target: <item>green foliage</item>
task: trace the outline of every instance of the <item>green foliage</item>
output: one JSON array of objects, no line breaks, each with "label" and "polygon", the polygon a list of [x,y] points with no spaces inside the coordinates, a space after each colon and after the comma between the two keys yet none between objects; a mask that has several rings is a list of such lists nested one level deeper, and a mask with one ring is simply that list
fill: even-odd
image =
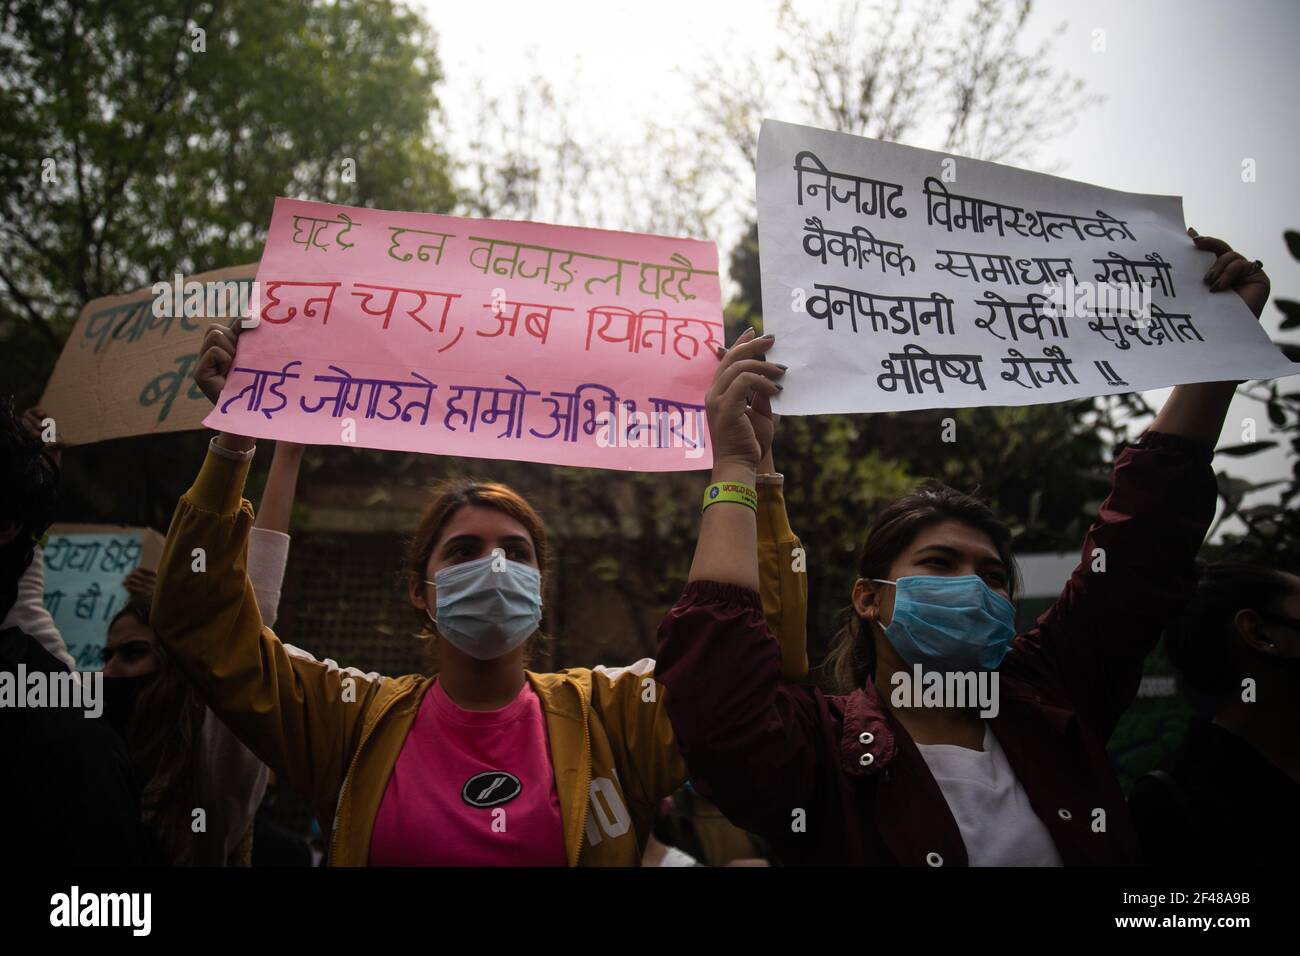
[{"label": "green foliage", "polygon": [[1129,793],[1138,778],[1158,766],[1164,757],[1173,752],[1183,738],[1193,713],[1192,707],[1183,697],[1137,699],[1121,718],[1108,744],[1107,748],[1123,791]]},{"label": "green foliage", "polygon": [[[0,318],[22,359],[12,373],[20,404],[33,400],[80,308],[93,297],[130,291],[170,275],[240,264],[259,258],[274,198],[279,195],[402,209],[447,210],[454,201],[445,158],[429,125],[439,106],[433,89],[441,74],[429,28],[413,13],[386,0],[197,3],[175,0],[145,4],[56,1],[0,5],[0,234]],[[344,182],[344,160],[355,161],[355,182]]]},{"label": "green foliage", "polygon": [[[37,401],[65,338],[85,302],[99,296],[126,292],[172,276],[258,260],[276,195],[378,207],[446,211],[455,203],[446,158],[432,131],[440,69],[430,29],[416,14],[387,0],[196,3],[177,0],[140,4],[59,0],[37,4],[0,1],[0,279],[0,394],[14,394],[20,409]],[[132,439],[80,448],[65,456],[62,514],[88,520],[125,521],[165,528],[178,492],[189,484],[206,436],[195,434]],[[355,161],[355,181],[344,182],[344,160]]]},{"label": "green foliage", "polygon": [[[1291,473],[1284,479],[1254,483],[1218,472],[1219,492],[1224,505],[1219,524],[1238,518],[1246,530],[1224,533],[1223,540],[1210,552],[1214,557],[1253,561],[1295,571],[1300,570],[1300,514],[1293,505],[1300,493],[1300,393],[1292,377],[1253,385],[1244,392],[1261,402],[1270,422],[1282,435],[1281,441],[1269,440],[1255,441],[1218,449],[1218,453],[1238,457],[1246,457],[1285,444]],[[1277,298],[1273,302],[1284,315],[1279,327],[1283,330],[1294,328],[1300,318],[1300,307],[1292,300]],[[1273,488],[1282,488],[1276,503],[1245,505],[1246,495]],[[1300,259],[1300,232],[1287,230],[1284,239],[1293,257]],[[1291,360],[1300,362],[1300,343],[1278,342],[1279,346]]]}]

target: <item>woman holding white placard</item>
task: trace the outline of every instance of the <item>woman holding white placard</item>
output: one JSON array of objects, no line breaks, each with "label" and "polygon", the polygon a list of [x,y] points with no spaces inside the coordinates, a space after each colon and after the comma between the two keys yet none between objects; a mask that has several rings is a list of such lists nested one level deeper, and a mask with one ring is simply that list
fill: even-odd
[{"label": "woman holding white placard", "polygon": [[[1083,544],[1081,560],[1055,605],[1019,636],[1013,625],[1017,579],[1009,530],[983,503],[949,488],[931,484],[887,506],[871,523],[852,584],[851,622],[833,656],[849,685],[843,697],[778,683],[779,655],[760,613],[753,551],[757,524],[752,509],[728,500],[706,505],[689,584],[661,626],[657,674],[669,690],[667,707],[694,785],[736,824],[769,839],[786,862],[929,866],[1107,864],[1138,860],[1137,842],[1104,744],[1137,691],[1144,659],[1195,588],[1194,559],[1215,512],[1216,484],[1210,462],[1236,384],[1221,382],[1177,386],[1144,436],[1124,450],[1115,463],[1112,488]],[[766,415],[782,374],[761,359],[774,340],[745,336],[733,347],[718,372],[707,403],[715,450],[714,483],[752,486],[760,451],[754,425]],[[1270,289],[1260,264],[1190,230],[1197,248],[1216,254],[1204,281],[1216,292],[1234,290],[1259,317]]]}]

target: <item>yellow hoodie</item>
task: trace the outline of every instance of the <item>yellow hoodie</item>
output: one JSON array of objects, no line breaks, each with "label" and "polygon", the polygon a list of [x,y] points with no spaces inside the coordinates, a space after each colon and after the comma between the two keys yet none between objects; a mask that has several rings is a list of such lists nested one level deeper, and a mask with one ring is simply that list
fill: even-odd
[{"label": "yellow hoodie", "polygon": [[[367,865],[374,820],[393,769],[432,678],[419,675],[382,677],[289,651],[263,623],[246,570],[248,538],[255,514],[242,494],[250,463],[227,460],[209,452],[195,483],[178,502],[160,564],[150,620],[160,639],[194,682],[200,694],[237,736],[288,785],[309,799],[324,830],[331,833],[328,862],[332,865]],[[574,668],[555,673],[525,673],[544,709],[569,865],[638,865],[659,802],[687,778],[663,704],[664,686],[654,680],[654,661],[646,659],[624,668]],[[800,545],[790,530],[779,485],[759,485],[759,551],[764,611],[782,646],[786,679],[799,679],[806,671],[806,575],[793,569],[792,550]]]}]

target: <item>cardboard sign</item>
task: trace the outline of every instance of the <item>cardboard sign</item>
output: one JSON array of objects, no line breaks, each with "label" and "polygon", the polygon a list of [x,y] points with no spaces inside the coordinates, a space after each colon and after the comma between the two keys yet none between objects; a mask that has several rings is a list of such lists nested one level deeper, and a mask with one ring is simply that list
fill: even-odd
[{"label": "cardboard sign", "polygon": [[207,272],[187,278],[176,276],[129,294],[94,299],[84,308],[60,356],[40,403],[54,422],[56,440],[66,445],[80,445],[120,437],[199,429],[211,406],[194,385],[192,373],[208,323],[229,321],[251,304],[255,266],[251,264]]},{"label": "cardboard sign", "polygon": [[130,598],[121,583],[137,567],[157,569],[164,541],[163,536],[151,529],[125,526],[60,524],[51,527],[43,552],[44,602],[80,671],[101,670],[100,652],[105,643],[109,624]]}]

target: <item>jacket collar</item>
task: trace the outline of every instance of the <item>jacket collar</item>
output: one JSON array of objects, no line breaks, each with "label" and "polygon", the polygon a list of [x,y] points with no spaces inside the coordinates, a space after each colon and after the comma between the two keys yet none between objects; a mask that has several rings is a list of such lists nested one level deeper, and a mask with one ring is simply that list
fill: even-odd
[{"label": "jacket collar", "polygon": [[544,710],[555,715],[581,721],[585,719],[588,706],[588,702],[579,683],[564,673],[538,673],[526,670],[525,675],[539,699]]}]

